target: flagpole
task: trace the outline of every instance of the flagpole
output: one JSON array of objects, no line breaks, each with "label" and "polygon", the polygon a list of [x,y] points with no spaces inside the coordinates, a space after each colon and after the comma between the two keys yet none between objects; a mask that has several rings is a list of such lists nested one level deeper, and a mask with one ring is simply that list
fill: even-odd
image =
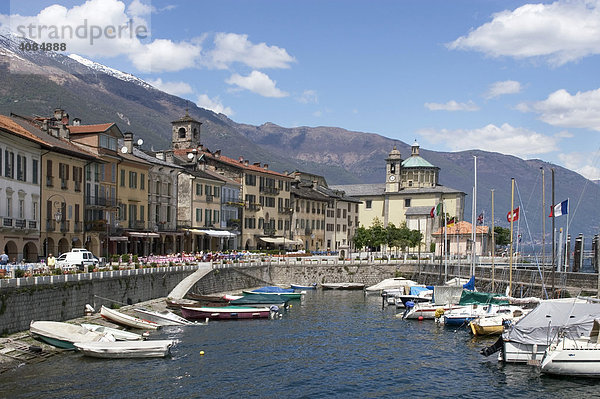
[{"label": "flagpole", "polygon": [[510,248],[509,269],[509,289],[508,296],[512,296],[512,278],[513,256],[513,236],[514,212],[514,191],[515,179],[511,177],[511,208],[510,212],[511,216],[510,225],[510,233],[511,237],[510,242]]},{"label": "flagpole", "polygon": [[564,272],[568,272],[569,252],[568,244],[569,242],[569,237],[568,233],[569,229],[569,213],[570,202],[568,197],[567,199],[567,213],[566,226],[565,247],[565,259]]},{"label": "flagpole", "polygon": [[519,257],[520,231],[520,217],[517,221],[517,233],[516,250],[515,249],[516,257],[516,263],[520,262],[519,261]]}]

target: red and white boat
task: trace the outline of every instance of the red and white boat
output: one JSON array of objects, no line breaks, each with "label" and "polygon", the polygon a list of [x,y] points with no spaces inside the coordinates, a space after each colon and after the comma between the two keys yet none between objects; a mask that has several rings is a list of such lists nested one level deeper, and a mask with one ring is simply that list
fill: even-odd
[{"label": "red and white boat", "polygon": [[229,306],[221,307],[189,307],[183,306],[181,309],[182,314],[186,319],[195,320],[203,320],[207,318],[214,319],[241,319],[264,318],[268,318],[271,312],[268,307]]}]

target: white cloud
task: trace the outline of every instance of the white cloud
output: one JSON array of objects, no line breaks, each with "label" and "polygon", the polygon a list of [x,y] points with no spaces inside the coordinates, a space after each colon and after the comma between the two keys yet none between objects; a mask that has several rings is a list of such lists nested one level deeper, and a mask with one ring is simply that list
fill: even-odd
[{"label": "white cloud", "polygon": [[480,109],[473,101],[469,101],[466,103],[461,103],[454,101],[456,100],[452,100],[445,103],[425,103],[424,106],[432,111],[444,110],[442,111],[476,111]]},{"label": "white cloud", "polygon": [[562,161],[565,167],[576,172],[589,179],[594,180],[600,180],[600,169],[598,166],[598,162],[600,155],[597,151],[593,153],[573,152],[575,153],[562,153],[558,155],[560,160]]},{"label": "white cloud", "polygon": [[558,143],[561,138],[560,136],[547,136],[525,128],[518,127],[514,127],[506,123],[499,126],[490,124],[481,128],[475,129],[459,129],[453,130],[443,129],[439,130],[431,129],[423,129],[418,132],[427,140],[434,144],[445,144],[453,151],[459,151],[473,149],[477,149],[514,155],[523,158],[527,158],[533,155],[548,153],[558,149]]},{"label": "white cloud", "polygon": [[129,55],[131,61],[138,70],[145,72],[154,72],[177,71],[194,67],[200,56],[201,48],[197,45],[187,42],[182,42],[176,43],[170,40],[164,39],[157,39],[150,43],[143,45],[143,49],[139,53]]},{"label": "white cloud", "polygon": [[127,8],[128,13],[133,16],[138,17],[146,15],[149,15],[154,9],[151,5],[144,3],[143,3],[139,0],[133,0],[129,5]]},{"label": "white cloud", "polygon": [[192,87],[187,83],[180,81],[163,81],[160,77],[155,80],[145,80],[150,84],[160,90],[173,95],[178,96],[188,94],[193,92]]},{"label": "white cloud", "polygon": [[242,76],[238,74],[234,74],[225,82],[231,85],[235,85],[243,89],[245,89],[265,97],[274,97],[276,98],[285,97],[289,95],[288,93],[281,90],[276,87],[276,82],[270,79],[269,76],[261,72],[254,70],[247,76]]},{"label": "white cloud", "polygon": [[523,103],[519,104],[517,108],[524,112],[533,112],[538,113],[541,120],[551,125],[558,126],[576,128],[585,128],[600,131],[600,89],[593,90],[585,92],[578,92],[572,95],[562,88],[550,94],[546,100],[536,102],[529,104]]},{"label": "white cloud", "polygon": [[211,98],[207,94],[202,94],[198,96],[197,104],[198,106],[212,111],[216,113],[224,114],[228,116],[232,116],[234,114],[233,110],[229,107],[224,107],[219,97],[218,96]]},{"label": "white cloud", "polygon": [[499,81],[491,84],[488,90],[485,94],[484,97],[488,99],[494,98],[502,95],[509,94],[515,94],[520,92],[522,88],[520,82],[511,80],[507,80],[505,81]]},{"label": "white cloud", "polygon": [[208,52],[205,62],[208,66],[220,69],[228,69],[231,64],[238,62],[255,69],[272,68],[290,68],[290,63],[295,62],[294,57],[290,56],[285,49],[275,46],[269,46],[265,43],[254,44],[248,40],[248,35],[244,34],[226,33],[216,33],[214,40],[215,48]]},{"label": "white cloud", "polygon": [[517,58],[542,57],[555,66],[578,60],[584,57],[600,53],[600,8],[598,0],[559,0],[550,4],[527,4],[513,10],[507,10],[494,14],[491,21],[480,26],[469,33],[448,44],[449,49],[477,50],[493,57],[506,56]]},{"label": "white cloud", "polygon": [[300,95],[297,99],[298,102],[306,104],[311,103],[318,104],[318,96],[316,91],[314,90],[304,90],[304,91],[301,96]]}]

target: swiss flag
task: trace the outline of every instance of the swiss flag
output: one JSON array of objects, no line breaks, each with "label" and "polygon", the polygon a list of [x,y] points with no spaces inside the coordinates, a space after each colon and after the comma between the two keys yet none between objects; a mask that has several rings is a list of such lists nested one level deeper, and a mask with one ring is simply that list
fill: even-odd
[{"label": "swiss flag", "polygon": [[518,207],[512,211],[508,212],[507,217],[507,221],[509,222],[513,221],[513,222],[518,220],[519,218],[519,211],[520,207]]}]

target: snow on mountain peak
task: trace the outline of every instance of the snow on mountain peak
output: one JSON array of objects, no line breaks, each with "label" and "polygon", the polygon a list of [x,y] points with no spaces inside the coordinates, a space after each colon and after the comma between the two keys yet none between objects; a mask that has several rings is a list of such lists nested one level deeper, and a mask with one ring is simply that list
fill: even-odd
[{"label": "snow on mountain peak", "polygon": [[76,54],[69,54],[68,57],[90,68],[104,73],[114,77],[121,80],[134,83],[146,88],[154,88],[153,86],[141,79],[129,73],[123,72],[118,70],[82,57]]}]

